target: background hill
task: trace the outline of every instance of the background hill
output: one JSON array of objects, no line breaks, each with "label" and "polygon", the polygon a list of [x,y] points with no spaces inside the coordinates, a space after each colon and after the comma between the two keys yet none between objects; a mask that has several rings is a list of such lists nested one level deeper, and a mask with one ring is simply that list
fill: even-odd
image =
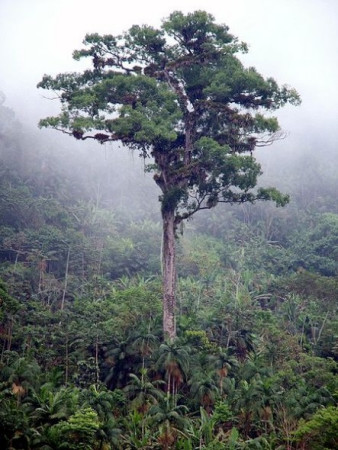
[{"label": "background hill", "polygon": [[312,158],[301,157],[295,152],[284,165],[262,156],[266,182],[270,181],[292,196],[290,204],[281,210],[267,204],[220,208],[208,214],[201,213],[185,226],[179,239],[179,294],[178,341],[171,346],[161,342],[160,250],[161,246],[158,195],[141,159],[124,149],[97,145],[83,146],[58,136],[46,137],[19,123],[14,113],[2,103],[0,153],[1,189],[0,193],[1,357],[0,371],[1,381],[1,444],[3,448],[61,448],[67,441],[67,448],[197,448],[222,448],[230,444],[235,448],[297,448],[311,439],[313,449],[335,445],[328,422],[336,424],[337,325],[338,263],[337,165],[333,145],[328,141],[325,149],[330,158],[323,161],[311,148]]}]

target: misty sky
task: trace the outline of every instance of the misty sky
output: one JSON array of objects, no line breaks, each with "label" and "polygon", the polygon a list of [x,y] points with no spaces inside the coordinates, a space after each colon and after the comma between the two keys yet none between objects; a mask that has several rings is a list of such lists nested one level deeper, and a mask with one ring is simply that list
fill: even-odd
[{"label": "misty sky", "polygon": [[35,125],[42,116],[56,113],[56,106],[43,97],[51,94],[35,88],[45,73],[54,75],[60,72],[81,70],[81,64],[72,60],[72,51],[81,47],[82,39],[87,32],[93,32],[117,34],[128,29],[132,25],[146,23],[156,26],[174,10],[191,11],[202,9],[213,14],[218,22],[228,24],[231,32],[250,45],[250,51],[244,60],[246,64],[255,66],[264,76],[273,76],[281,84],[285,83],[298,89],[304,102],[300,108],[290,107],[278,114],[282,127],[292,134],[308,129],[332,133],[332,140],[336,133],[338,118],[338,0],[172,0],[168,2],[146,0],[140,1],[88,0],[0,0],[0,89],[7,97],[6,105],[14,109],[20,121]]}]

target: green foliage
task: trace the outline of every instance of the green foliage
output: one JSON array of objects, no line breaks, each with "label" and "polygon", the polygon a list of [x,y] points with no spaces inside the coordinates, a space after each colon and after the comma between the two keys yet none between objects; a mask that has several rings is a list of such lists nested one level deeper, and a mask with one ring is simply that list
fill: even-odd
[{"label": "green foliage", "polygon": [[57,449],[74,449],[92,450],[95,445],[96,439],[96,434],[99,428],[99,422],[97,414],[93,409],[88,407],[79,410],[66,421],[62,421],[51,427],[48,433],[50,440],[55,443]]},{"label": "green foliage", "polygon": [[336,448],[338,444],[337,439],[338,417],[338,408],[331,406],[331,407],[319,409],[310,420],[307,421],[301,420],[297,429],[294,434],[295,440],[310,450],[329,449]]},{"label": "green foliage", "polygon": [[212,344],[209,339],[205,330],[186,330],[185,333],[185,338],[188,344],[189,345],[193,345],[194,348],[199,348],[202,350],[208,351],[215,350],[215,345]]},{"label": "green foliage", "polygon": [[213,421],[216,425],[228,422],[228,421],[232,421],[234,416],[230,409],[228,404],[225,402],[220,402],[215,405],[215,408],[212,417]]},{"label": "green foliage", "polygon": [[307,270],[315,271],[327,276],[333,276],[338,274],[338,214],[326,213],[311,218],[311,222],[304,224],[308,227],[305,230],[300,231],[293,236],[292,246],[294,250],[298,267],[301,267]]},{"label": "green foliage", "polygon": [[14,298],[10,296],[7,292],[7,288],[5,284],[0,280],[0,319],[1,323],[4,319],[5,321],[6,316],[14,314],[18,311],[20,307],[20,303]]}]

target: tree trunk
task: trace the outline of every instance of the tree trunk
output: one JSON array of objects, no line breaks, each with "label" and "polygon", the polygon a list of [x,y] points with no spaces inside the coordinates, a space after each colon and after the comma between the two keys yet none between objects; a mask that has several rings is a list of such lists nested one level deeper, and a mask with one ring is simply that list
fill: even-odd
[{"label": "tree trunk", "polygon": [[95,348],[95,363],[96,377],[96,381],[95,385],[98,390],[99,387],[99,378],[100,373],[99,366],[99,347],[98,334],[96,335]]},{"label": "tree trunk", "polygon": [[175,214],[173,210],[162,211],[163,227],[163,251],[162,255],[163,267],[163,326],[164,338],[173,341],[176,337],[176,322],[175,318],[176,308],[176,277],[175,246]]},{"label": "tree trunk", "polygon": [[64,310],[66,291],[67,291],[68,277],[69,264],[70,254],[70,247],[68,247],[68,250],[66,264],[65,277],[63,293],[61,303],[61,308],[59,308],[63,311]]}]

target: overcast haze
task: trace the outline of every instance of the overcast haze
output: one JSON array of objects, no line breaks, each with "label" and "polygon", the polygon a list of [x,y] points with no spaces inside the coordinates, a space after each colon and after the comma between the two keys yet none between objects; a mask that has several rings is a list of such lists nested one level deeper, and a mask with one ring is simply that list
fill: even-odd
[{"label": "overcast haze", "polygon": [[84,0],[0,0],[0,90],[6,94],[6,105],[14,109],[21,122],[37,125],[39,118],[57,112],[56,106],[43,97],[49,94],[35,88],[44,73],[54,75],[60,72],[81,70],[81,64],[72,60],[72,50],[81,48],[84,35],[88,32],[109,33],[116,34],[128,29],[132,25],[146,23],[156,26],[174,10],[191,11],[202,9],[213,14],[218,22],[228,24],[231,32],[249,44],[249,54],[243,59],[247,65],[254,65],[264,76],[273,76],[281,84],[285,83],[297,89],[301,95],[303,102],[300,108],[289,107],[278,113],[282,127],[292,135],[307,132],[325,132],[328,139],[335,139],[338,116],[338,91],[336,86],[338,78],[338,0],[185,0],[165,2],[146,0],[142,1]]}]

